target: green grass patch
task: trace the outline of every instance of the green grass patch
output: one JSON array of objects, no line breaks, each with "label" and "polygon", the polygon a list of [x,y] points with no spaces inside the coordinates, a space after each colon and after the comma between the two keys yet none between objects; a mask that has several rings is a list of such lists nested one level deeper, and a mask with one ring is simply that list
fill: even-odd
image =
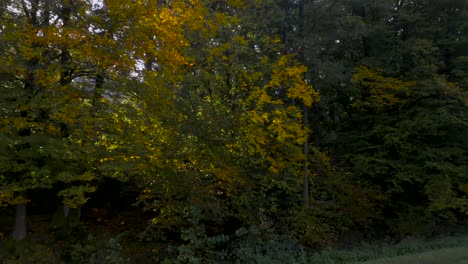
[{"label": "green grass patch", "polygon": [[445,264],[449,263],[454,264],[468,264],[468,247],[462,247],[460,248],[452,248],[435,250],[423,253],[397,257],[391,258],[386,258],[365,262],[359,262],[365,264],[412,264],[416,263],[423,264]]},{"label": "green grass patch", "polygon": [[[364,262],[384,258],[388,259],[408,255],[425,253],[436,252],[442,249],[463,248],[468,248],[468,235],[460,235],[458,236],[445,237],[427,241],[415,239],[408,239],[396,245],[366,245],[350,250],[326,250],[312,255],[309,259],[309,263],[337,264],[344,263],[353,263]],[[446,261],[444,263],[452,263]]]}]

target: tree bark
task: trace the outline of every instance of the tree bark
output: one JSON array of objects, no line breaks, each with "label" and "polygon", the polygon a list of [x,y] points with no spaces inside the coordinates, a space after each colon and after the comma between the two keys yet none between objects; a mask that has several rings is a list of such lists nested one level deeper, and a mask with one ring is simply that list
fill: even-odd
[{"label": "tree bark", "polygon": [[71,208],[68,206],[64,205],[63,209],[65,221],[67,226],[74,226],[78,224],[79,224],[81,216],[81,206],[80,206],[76,208]]},{"label": "tree bark", "polygon": [[14,230],[12,234],[13,238],[17,241],[23,240],[26,236],[27,232],[26,223],[27,218],[26,211],[26,203],[22,204],[17,204],[16,206],[16,210],[15,223]]},{"label": "tree bark", "polygon": [[[308,162],[309,158],[309,136],[307,132],[306,137],[306,139],[304,145],[304,156],[305,160],[304,165],[304,182],[303,193],[304,205],[308,208],[310,204],[309,199],[309,181],[310,183],[309,174]],[[306,129],[309,127],[308,112],[308,107],[304,105],[304,125]]]}]

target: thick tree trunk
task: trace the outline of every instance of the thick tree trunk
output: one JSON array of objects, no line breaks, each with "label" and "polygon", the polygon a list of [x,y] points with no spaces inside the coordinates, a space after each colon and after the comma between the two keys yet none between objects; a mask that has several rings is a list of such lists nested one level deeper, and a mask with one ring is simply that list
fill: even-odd
[{"label": "thick tree trunk", "polygon": [[12,234],[13,238],[17,241],[23,240],[26,236],[27,232],[26,223],[26,216],[27,218],[26,211],[26,204],[20,204],[16,205],[16,210],[15,223],[14,230]]},{"label": "thick tree trunk", "polygon": [[68,206],[64,205],[63,210],[64,208],[64,214],[65,218],[67,218],[69,214],[71,208]]},{"label": "thick tree trunk", "polygon": [[76,208],[70,208],[69,206],[65,206],[63,207],[65,219],[67,226],[69,226],[71,227],[76,225],[79,224],[81,216],[81,206]]}]

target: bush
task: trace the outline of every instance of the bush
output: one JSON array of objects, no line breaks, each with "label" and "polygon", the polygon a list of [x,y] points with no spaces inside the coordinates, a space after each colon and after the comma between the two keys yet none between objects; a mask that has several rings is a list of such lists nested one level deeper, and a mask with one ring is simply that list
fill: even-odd
[{"label": "bush", "polygon": [[128,259],[124,258],[121,253],[122,249],[120,242],[121,238],[123,234],[115,237],[111,237],[106,240],[99,240],[94,237],[91,233],[86,241],[74,244],[69,248],[68,253],[71,263],[91,263],[89,264],[97,263],[110,263],[108,264],[117,263],[127,263]]},{"label": "bush", "polygon": [[263,228],[241,228],[233,235],[227,235],[223,234],[212,236],[207,235],[205,226],[199,223],[200,211],[196,209],[192,209],[192,226],[182,231],[182,238],[186,244],[171,248],[172,257],[166,258],[165,263],[204,263],[208,264],[231,263],[256,263],[260,264],[307,263],[307,254],[300,244],[292,238],[287,236],[275,234],[274,230]]}]

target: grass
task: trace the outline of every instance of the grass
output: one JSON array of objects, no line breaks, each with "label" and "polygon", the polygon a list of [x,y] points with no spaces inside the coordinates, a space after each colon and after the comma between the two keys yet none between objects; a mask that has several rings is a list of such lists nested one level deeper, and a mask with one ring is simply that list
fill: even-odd
[{"label": "grass", "polygon": [[[392,263],[454,263],[459,264],[464,263],[468,263],[468,235],[460,235],[441,238],[428,241],[424,241],[416,239],[408,239],[396,245],[365,245],[361,247],[350,250],[326,250],[313,255],[309,259],[309,263],[326,264],[357,263],[377,264]],[[458,261],[466,261],[464,262],[456,262]],[[429,262],[433,260],[436,262]]]},{"label": "grass", "polygon": [[445,264],[449,263],[454,264],[468,264],[468,247],[461,247],[459,248],[455,248],[441,249],[418,254],[397,257],[391,258],[385,258],[372,261],[361,262],[359,263],[366,264],[412,264],[416,263],[425,264]]}]

